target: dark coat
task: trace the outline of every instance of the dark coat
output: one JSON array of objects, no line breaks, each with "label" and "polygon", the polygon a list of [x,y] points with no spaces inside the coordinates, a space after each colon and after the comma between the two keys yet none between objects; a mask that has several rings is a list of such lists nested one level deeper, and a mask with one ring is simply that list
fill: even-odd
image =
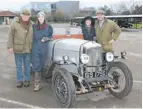
[{"label": "dark coat", "polygon": [[41,29],[39,29],[37,24],[34,24],[33,27],[33,39],[32,54],[32,59],[33,71],[36,72],[41,72],[41,71],[44,67],[47,56],[48,46],[48,41],[45,42],[41,42],[42,39],[44,39],[44,40],[48,38],[52,38],[53,33],[53,29],[51,25],[48,25]]},{"label": "dark coat", "polygon": [[47,46],[48,42],[44,42],[44,43],[40,41],[44,38],[47,37],[48,38],[52,38],[53,31],[53,27],[52,29],[51,25],[46,25],[48,26],[44,28],[39,30],[38,26],[36,25],[38,24],[34,24],[33,27],[33,43],[32,50],[32,54],[35,53],[40,52],[42,54],[48,51],[46,50],[47,48]]},{"label": "dark coat", "polygon": [[[88,40],[93,41],[95,36],[96,36],[95,31],[94,24],[95,26],[95,20],[90,16],[88,16],[84,18],[81,23],[81,27],[84,38],[84,40]],[[91,26],[89,32],[87,29],[85,22],[87,19],[90,20],[91,20]]]}]

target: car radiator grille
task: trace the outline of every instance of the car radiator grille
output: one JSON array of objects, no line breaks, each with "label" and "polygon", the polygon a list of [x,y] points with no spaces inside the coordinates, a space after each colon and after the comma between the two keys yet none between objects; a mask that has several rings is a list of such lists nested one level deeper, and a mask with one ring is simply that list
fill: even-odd
[{"label": "car radiator grille", "polygon": [[[89,48],[91,49],[87,49],[86,53],[89,57],[89,63],[85,65],[90,66],[101,66],[102,64],[102,49],[100,48]],[[87,67],[86,70],[88,72],[94,72],[98,69],[99,71],[99,67]]]}]

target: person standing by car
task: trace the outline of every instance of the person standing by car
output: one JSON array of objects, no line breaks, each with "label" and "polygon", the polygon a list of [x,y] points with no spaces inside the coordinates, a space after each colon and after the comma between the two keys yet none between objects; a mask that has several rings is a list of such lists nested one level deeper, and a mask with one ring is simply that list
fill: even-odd
[{"label": "person standing by car", "polygon": [[94,26],[95,24],[95,20],[90,16],[88,16],[84,18],[81,23],[83,25],[81,26],[84,39],[85,40],[93,41],[96,35],[95,34],[95,30]]},{"label": "person standing by car", "polygon": [[98,43],[102,45],[104,51],[113,51],[112,47],[112,43],[117,40],[117,39],[119,36],[121,32],[120,27],[114,22],[108,19],[107,20],[104,14],[106,13],[102,10],[98,10],[96,13],[97,17],[97,20],[95,24],[96,35],[96,39],[97,43]]},{"label": "person standing by car", "polygon": [[[30,55],[32,47],[32,43],[33,31],[32,25],[33,25],[31,20],[30,19],[30,15],[31,15],[29,10],[25,9],[24,8],[21,12],[21,13],[20,17],[16,17],[11,25],[8,36],[9,36],[8,39],[7,47],[10,54],[13,54],[14,52],[16,67],[17,83],[17,88],[21,88],[24,84],[24,87],[29,87],[30,85]],[[23,78],[22,67],[22,61],[24,65],[24,76]]]},{"label": "person standing by car", "polygon": [[32,55],[32,62],[33,70],[35,73],[34,91],[39,91],[41,88],[40,80],[41,76],[41,73],[44,67],[47,55],[48,41],[51,37],[52,39],[53,30],[52,26],[46,23],[45,18],[45,13],[43,12],[39,12],[37,15],[38,19],[37,23],[33,25],[33,29],[34,33],[33,38]]}]

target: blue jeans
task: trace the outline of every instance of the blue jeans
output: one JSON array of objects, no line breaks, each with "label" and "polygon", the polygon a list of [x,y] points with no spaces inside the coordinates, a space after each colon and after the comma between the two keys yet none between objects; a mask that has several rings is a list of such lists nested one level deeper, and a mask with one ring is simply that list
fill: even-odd
[{"label": "blue jeans", "polygon": [[[28,53],[16,53],[14,54],[15,56],[16,69],[17,81],[30,81],[30,55],[32,54]],[[24,66],[24,73],[22,70],[22,62]]]}]

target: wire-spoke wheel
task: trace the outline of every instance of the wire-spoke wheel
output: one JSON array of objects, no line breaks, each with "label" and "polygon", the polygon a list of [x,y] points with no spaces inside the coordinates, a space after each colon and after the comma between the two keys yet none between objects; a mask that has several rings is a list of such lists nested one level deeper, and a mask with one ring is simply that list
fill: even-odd
[{"label": "wire-spoke wheel", "polygon": [[61,106],[65,108],[72,107],[76,99],[76,95],[75,86],[72,76],[67,70],[63,68],[57,68],[59,67],[55,68],[52,79],[52,85],[53,91],[58,102]]},{"label": "wire-spoke wheel", "polygon": [[108,76],[113,79],[113,81],[118,85],[112,88],[109,88],[109,92],[113,95],[118,98],[122,98],[128,95],[131,91],[133,83],[133,80],[131,72],[129,69],[124,63],[120,62],[114,62],[110,64],[109,67],[108,72]]}]

